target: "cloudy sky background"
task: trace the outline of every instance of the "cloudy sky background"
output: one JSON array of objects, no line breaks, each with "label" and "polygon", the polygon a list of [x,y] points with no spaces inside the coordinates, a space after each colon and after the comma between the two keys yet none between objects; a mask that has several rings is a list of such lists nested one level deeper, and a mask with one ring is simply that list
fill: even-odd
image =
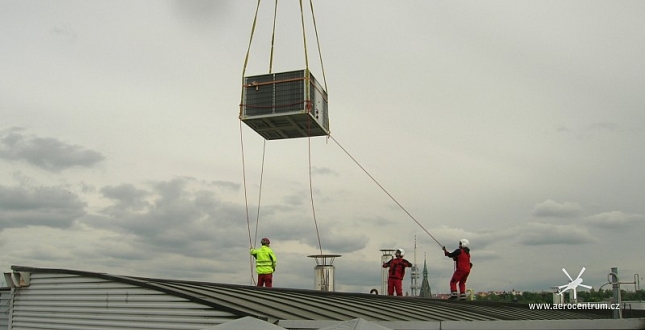
[{"label": "cloudy sky background", "polygon": [[[319,253],[309,185],[309,152],[315,216],[324,253],[342,254],[335,262],[337,291],[367,292],[380,286],[380,249],[402,247],[412,261],[417,237],[416,262],[427,261],[433,292],[446,293],[454,264],[442,255],[440,247],[341,150],[341,145],[429,232],[452,251],[461,237],[471,240],[474,268],[467,286],[475,290],[545,290],[567,282],[563,267],[574,277],[585,266],[584,283],[596,288],[605,283],[611,267],[618,267],[622,280],[632,280],[635,273],[645,275],[642,239],[645,226],[645,130],[645,44],[644,1],[565,1],[533,2],[497,1],[314,1],[329,96],[330,127],[335,141],[321,138],[268,141],[262,169],[263,139],[238,121],[243,66],[257,1],[14,1],[0,0],[0,243],[3,272],[13,265],[60,268],[152,277],[249,284],[252,277],[248,249],[255,237],[260,174],[264,170],[258,237],[270,237],[279,260],[275,286],[312,289],[314,261],[306,256]],[[273,72],[305,68],[298,4],[294,1],[280,1]],[[273,1],[264,1],[261,7],[246,74],[267,74]],[[306,15],[310,68],[322,80],[310,17]],[[247,223],[243,170],[245,167],[249,214]]]}]

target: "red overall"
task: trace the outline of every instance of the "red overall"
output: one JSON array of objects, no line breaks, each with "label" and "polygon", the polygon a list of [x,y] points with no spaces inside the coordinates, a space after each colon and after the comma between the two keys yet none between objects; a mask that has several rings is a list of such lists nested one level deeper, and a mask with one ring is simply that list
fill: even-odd
[{"label": "red overall", "polygon": [[383,268],[389,267],[388,288],[388,295],[393,295],[395,290],[398,296],[402,296],[402,280],[405,274],[405,267],[412,267],[411,263],[401,257],[391,259],[391,260],[383,264]]},{"label": "red overall", "polygon": [[452,253],[445,252],[445,256],[452,257],[454,261],[455,259],[456,269],[450,281],[450,286],[451,292],[457,292],[457,283],[459,283],[459,292],[464,294],[466,290],[466,282],[471,269],[469,249],[465,248],[461,248],[456,250]]},{"label": "red overall", "polygon": [[257,285],[259,287],[265,286],[266,287],[272,287],[272,273],[268,274],[258,274],[258,278]]}]

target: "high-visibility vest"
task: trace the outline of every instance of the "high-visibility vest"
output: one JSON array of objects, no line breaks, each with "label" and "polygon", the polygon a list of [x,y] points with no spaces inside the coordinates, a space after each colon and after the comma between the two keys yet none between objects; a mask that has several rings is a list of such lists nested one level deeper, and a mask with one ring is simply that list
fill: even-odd
[{"label": "high-visibility vest", "polygon": [[277,258],[272,250],[268,246],[264,245],[259,249],[251,249],[250,254],[256,258],[256,270],[257,274],[270,274],[275,271],[275,267],[277,263]]}]

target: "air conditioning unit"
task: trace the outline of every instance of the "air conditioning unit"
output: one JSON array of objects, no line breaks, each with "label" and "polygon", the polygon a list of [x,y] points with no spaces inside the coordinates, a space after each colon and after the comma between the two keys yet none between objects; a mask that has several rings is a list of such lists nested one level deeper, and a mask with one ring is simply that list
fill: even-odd
[{"label": "air conditioning unit", "polygon": [[329,135],[329,126],[327,93],[314,77],[308,69],[295,71],[249,76],[244,78],[240,119],[247,125],[267,140],[286,139]]}]

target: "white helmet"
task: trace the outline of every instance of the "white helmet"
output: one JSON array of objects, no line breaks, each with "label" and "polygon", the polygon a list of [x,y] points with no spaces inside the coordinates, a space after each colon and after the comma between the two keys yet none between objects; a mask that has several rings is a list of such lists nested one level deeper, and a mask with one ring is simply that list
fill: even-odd
[{"label": "white helmet", "polygon": [[404,249],[400,248],[397,248],[397,249],[395,253],[396,255],[396,252],[401,252],[400,253],[401,257],[403,257],[405,253]]},{"label": "white helmet", "polygon": [[470,247],[469,246],[469,241],[466,239],[461,239],[459,242],[461,246],[461,247],[466,248]]}]

